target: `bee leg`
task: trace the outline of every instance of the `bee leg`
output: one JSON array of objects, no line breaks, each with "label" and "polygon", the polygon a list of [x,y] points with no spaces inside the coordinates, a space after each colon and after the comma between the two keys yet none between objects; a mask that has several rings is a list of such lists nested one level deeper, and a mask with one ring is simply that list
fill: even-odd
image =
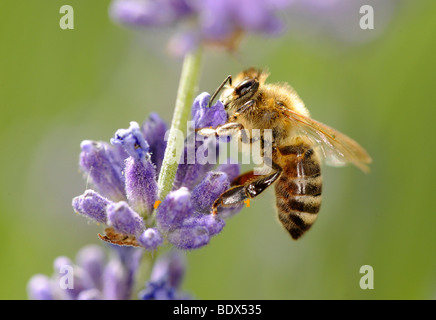
[{"label": "bee leg", "polygon": [[215,128],[201,128],[194,130],[199,134],[205,136],[230,136],[234,135],[243,129],[243,126],[239,123],[232,122],[228,122]]},{"label": "bee leg", "polygon": [[254,170],[250,171],[240,175],[233,179],[234,180],[231,183],[232,188],[234,186],[243,185],[247,182],[253,180],[258,176],[254,175]]},{"label": "bee leg", "polygon": [[255,100],[250,100],[248,101],[238,109],[237,110],[234,115],[234,117],[238,116],[246,111],[250,108],[254,106],[256,102]]},{"label": "bee leg", "polygon": [[[214,203],[212,207],[212,213],[217,214],[219,206],[224,207],[230,207],[242,203],[247,199],[251,199],[257,196],[273,183],[274,183],[281,174],[281,170],[275,170],[272,174],[259,176],[254,175],[252,171],[242,175],[234,179],[241,182],[246,180],[245,184],[237,185],[232,187],[223,193]],[[249,178],[254,178],[254,180]]]}]

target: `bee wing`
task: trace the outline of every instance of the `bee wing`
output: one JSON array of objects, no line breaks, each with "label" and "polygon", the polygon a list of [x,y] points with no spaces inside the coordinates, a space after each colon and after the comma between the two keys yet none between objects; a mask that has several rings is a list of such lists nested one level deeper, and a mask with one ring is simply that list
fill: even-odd
[{"label": "bee wing", "polygon": [[288,109],[283,109],[288,119],[290,119],[294,127],[302,134],[307,137],[320,148],[321,152],[325,159],[327,164],[335,166],[342,166],[350,162],[365,172],[369,172],[368,164],[372,162],[371,158],[365,150],[355,141],[349,137],[326,125]]}]

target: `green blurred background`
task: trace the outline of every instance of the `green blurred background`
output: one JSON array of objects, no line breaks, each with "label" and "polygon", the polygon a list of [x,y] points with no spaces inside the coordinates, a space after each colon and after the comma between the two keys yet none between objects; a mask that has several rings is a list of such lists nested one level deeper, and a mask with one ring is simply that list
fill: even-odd
[{"label": "green blurred background", "polygon": [[[237,55],[206,51],[199,91],[213,91],[227,74],[234,74],[248,66],[268,67],[271,73],[270,81],[286,81],[293,85],[308,106],[314,118],[346,133],[361,143],[374,159],[371,174],[364,174],[354,167],[338,168],[324,167],[324,190],[323,205],[317,223],[300,241],[293,241],[277,222],[272,189],[229,221],[224,231],[205,248],[188,253],[188,271],[182,288],[200,299],[432,299],[436,297],[436,213],[431,201],[435,188],[434,158],[436,82],[436,1],[428,0],[399,2],[381,31],[369,41],[349,44],[324,34],[305,33],[294,26],[286,36],[276,39],[247,37]],[[108,141],[117,128],[126,128],[132,120],[142,122],[151,111],[157,111],[170,122],[182,61],[164,55],[166,35],[155,32],[142,33],[118,26],[109,20],[107,12],[109,1],[1,0],[0,5],[0,139],[1,143],[0,188],[0,299],[27,299],[26,283],[34,273],[52,274],[52,261],[59,255],[74,257],[79,248],[88,243],[100,243],[95,234],[101,229],[73,213],[71,199],[85,190],[86,184],[77,166],[80,142],[85,139]],[[59,8],[65,4],[73,5],[75,15],[75,30],[59,29]],[[374,269],[374,290],[362,290],[359,285],[361,265],[371,265]]]}]

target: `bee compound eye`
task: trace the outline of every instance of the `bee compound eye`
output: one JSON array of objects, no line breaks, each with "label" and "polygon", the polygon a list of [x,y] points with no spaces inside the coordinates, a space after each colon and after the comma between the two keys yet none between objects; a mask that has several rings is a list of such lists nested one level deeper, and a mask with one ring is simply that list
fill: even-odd
[{"label": "bee compound eye", "polygon": [[236,94],[241,97],[248,93],[255,85],[258,82],[254,79],[248,79],[243,81],[235,88],[235,90]]}]

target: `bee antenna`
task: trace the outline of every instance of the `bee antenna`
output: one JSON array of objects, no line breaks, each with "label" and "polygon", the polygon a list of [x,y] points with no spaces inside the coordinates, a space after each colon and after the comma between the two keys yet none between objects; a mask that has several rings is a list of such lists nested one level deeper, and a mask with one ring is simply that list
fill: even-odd
[{"label": "bee antenna", "polygon": [[230,75],[229,74],[216,90],[211,97],[209,101],[208,106],[210,108],[212,104],[214,99],[215,99],[218,94],[226,84],[228,81],[231,86],[232,84],[232,76]]}]

